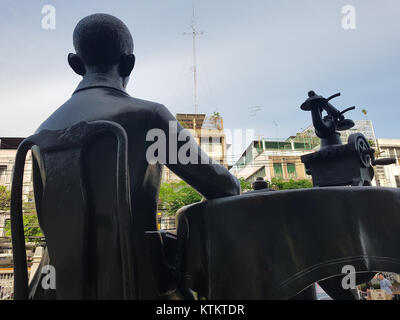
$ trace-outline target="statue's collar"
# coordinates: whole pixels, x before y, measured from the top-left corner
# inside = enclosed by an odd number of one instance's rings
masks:
[[[102,73],[98,73],[94,74],[91,74],[84,76],[80,83],[78,85],[76,89],[73,94],[74,94],[79,91],[91,88],[102,87],[106,87],[115,89],[127,94],[124,88],[121,83],[119,78],[116,78],[108,74]]]

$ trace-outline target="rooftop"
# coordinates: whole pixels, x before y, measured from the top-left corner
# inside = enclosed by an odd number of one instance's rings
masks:
[[[206,116],[206,114],[189,114],[177,113],[176,118],[182,126],[187,129],[212,129],[223,130],[223,125],[222,118],[218,115]]]
[[[0,137],[0,149],[17,149],[19,145],[25,138],[19,137]]]

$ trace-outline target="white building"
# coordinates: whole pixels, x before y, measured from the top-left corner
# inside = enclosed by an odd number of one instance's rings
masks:
[[[396,159],[396,163],[391,165],[383,166],[375,166],[375,178],[377,186],[392,187],[400,188],[400,139],[382,139],[378,138],[377,141],[377,148],[379,155],[379,157],[386,158],[388,157]]]
[[[0,138],[0,185],[3,185],[7,187],[7,189],[11,190],[12,176],[15,158],[18,146],[24,138],[11,138],[8,137],[4,138]],[[23,188],[23,200],[26,201],[31,200],[30,197],[32,197],[33,192],[32,175],[32,157],[29,151],[26,158],[24,173]]]
[[[270,181],[273,178],[280,178],[286,180],[295,179],[311,179],[311,176],[306,175],[304,165],[301,161],[301,156],[308,153],[314,152],[317,146],[310,140],[299,140],[297,137],[296,140],[268,140],[264,139],[252,141],[238,160],[229,171],[237,177],[245,179],[246,181],[253,182],[258,176]]]
[[[362,133],[371,144],[372,142],[375,146],[376,140],[376,138],[372,121],[370,120],[353,120],[355,124],[354,127],[344,131],[340,131],[341,139],[344,145],[345,144],[346,144],[350,135],[354,133]],[[298,134],[298,136],[305,137],[316,137],[315,131],[313,125],[308,126],[308,127]]]
[[[4,186],[11,191],[12,175],[18,144],[25,138],[0,138],[0,185]],[[31,154],[29,151],[26,158],[23,185],[23,200],[24,202],[32,200],[33,195],[32,172],[32,161]],[[0,211],[0,238],[5,236],[4,228],[6,221],[10,218],[9,211]]]
[[[276,177],[286,179],[302,179],[311,177],[305,174],[304,167],[300,160],[301,155],[319,150],[319,139],[315,134],[314,128],[312,125],[296,135],[286,140],[278,141],[270,141],[266,140],[254,141],[250,144],[240,158],[232,167],[230,172],[239,178],[243,178],[248,181],[252,182],[258,177],[262,177],[267,180]],[[347,143],[349,136],[354,133],[362,133],[376,150],[378,154],[377,158],[385,158],[387,157],[396,158],[396,164],[384,166],[375,166],[375,176],[372,181],[372,185],[387,187],[400,187],[400,139],[377,139],[374,130],[373,125],[371,120],[355,120],[355,126],[348,130],[340,132],[343,144]]]

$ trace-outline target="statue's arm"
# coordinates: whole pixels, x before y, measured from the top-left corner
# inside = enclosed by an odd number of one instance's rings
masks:
[[[226,168],[212,160],[208,156],[200,147],[188,131],[183,128],[166,107],[162,105],[158,105],[155,112],[153,127],[161,129],[165,134],[167,139],[166,157],[166,161],[165,165],[177,175],[193,187],[207,199],[231,196],[240,194],[240,183]],[[169,136],[175,132],[170,132],[170,122],[175,120],[177,130],[176,135],[178,136],[184,130],[183,136],[191,136],[185,141],[177,141],[176,145],[169,143]],[[187,163],[179,157],[179,151],[182,147],[191,152],[190,159],[197,160]],[[176,155],[176,161],[170,157],[171,153]]]

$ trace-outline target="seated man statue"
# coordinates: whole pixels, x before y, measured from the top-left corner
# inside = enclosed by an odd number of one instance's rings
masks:
[[[168,278],[163,251],[162,237],[157,233],[156,212],[163,164],[196,189],[206,199],[231,196],[240,194],[240,183],[222,166],[212,161],[200,148],[190,134],[184,139],[171,140],[170,136],[175,137],[186,131],[164,105],[131,97],[125,90],[130,75],[135,65],[135,57],[133,53],[133,39],[126,25],[115,17],[105,14],[93,14],[82,19],[77,25],[73,34],[73,42],[76,53],[68,54],[68,62],[73,71],[83,78],[69,100],[57,109],[37,130],[57,130],[70,127],[82,121],[106,120],[115,122],[125,129],[128,139],[128,155],[132,212],[136,223],[143,232],[153,236],[149,244],[143,244],[139,283],[141,299],[168,298],[174,291],[174,284],[162,284],[163,280],[157,279],[157,271],[163,278]],[[118,275],[119,271],[118,242],[116,238],[117,229],[111,213],[107,209],[115,200],[109,196],[110,185],[115,185],[115,170],[109,170],[116,158],[116,142],[114,136],[105,134],[93,140],[84,151],[87,155],[83,165],[85,177],[92,190],[96,205],[95,212],[88,223],[95,238],[94,251],[90,253],[96,262],[90,275],[93,287],[89,288],[93,298],[121,298],[121,280]],[[65,259],[67,264],[57,269],[55,297],[68,299],[81,298],[74,295],[74,274],[68,267],[68,261],[82,258],[83,252],[70,246],[68,238],[58,240],[60,249],[56,252],[49,251],[48,259],[51,266],[53,256]],[[46,230],[52,230],[52,234],[57,234],[50,222],[50,214],[41,212],[46,201],[56,201],[43,196],[47,184],[45,173],[51,165],[68,165],[68,161],[47,163],[38,148],[34,148],[33,175],[39,222],[46,235]],[[165,155],[161,148],[154,157],[149,159],[149,149],[157,140],[147,134],[153,130],[160,130],[166,134]],[[180,148],[185,145],[191,153],[190,159],[202,159],[198,162],[180,161]],[[71,238],[76,236],[73,223],[66,220],[64,227],[71,231]],[[56,181],[66,188],[75,188],[67,181]],[[157,162],[152,158],[164,159]]]

